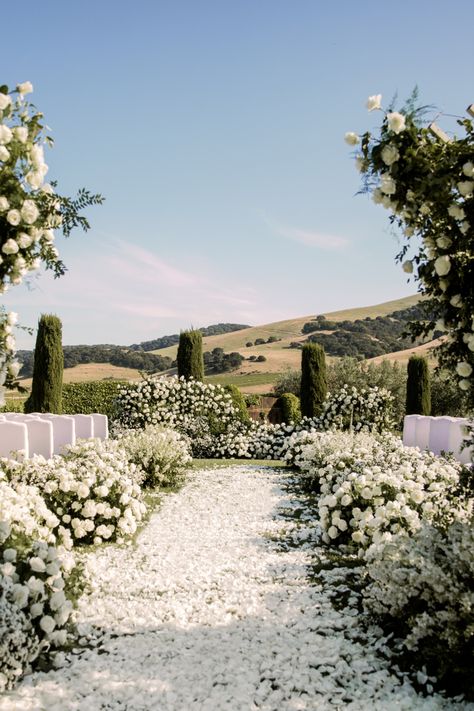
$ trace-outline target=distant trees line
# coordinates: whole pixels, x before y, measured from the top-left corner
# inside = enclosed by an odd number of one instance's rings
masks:
[[[142,342],[138,344],[133,344],[130,346],[130,350],[146,351],[157,350],[179,344],[179,334],[172,334],[148,341]],[[227,333],[249,328],[249,325],[226,323],[220,323],[197,329],[205,337]]]
[[[407,333],[408,322],[428,320],[429,316],[423,303],[408,308],[393,312],[387,316],[379,316],[375,318],[356,319],[355,321],[335,321],[329,320],[323,315],[319,315],[313,320],[305,323],[302,329],[302,334],[309,334],[307,341],[319,344],[324,347],[326,353],[335,356],[349,356],[359,358],[371,358],[376,356],[407,349],[413,346],[413,341]],[[289,347],[301,348],[302,344],[294,341]],[[441,333],[435,332],[432,337],[437,338]]]

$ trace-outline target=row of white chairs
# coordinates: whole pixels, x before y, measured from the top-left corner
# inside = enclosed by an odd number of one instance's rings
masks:
[[[74,445],[78,439],[86,439],[95,437],[105,440],[108,436],[108,416],[96,413],[89,415],[78,414],[74,415],[60,415],[45,413],[33,413],[29,414],[13,413],[0,413],[0,457],[27,459],[35,455],[41,455],[47,459],[51,458],[55,454],[62,454],[66,445]]]
[[[451,452],[459,462],[466,464],[471,462],[474,454],[473,447],[463,447],[463,442],[469,432],[469,427],[474,424],[467,419],[446,416],[440,417],[409,415],[404,417],[403,440],[404,445],[410,447],[417,447],[421,450],[428,450],[439,456],[442,452]]]

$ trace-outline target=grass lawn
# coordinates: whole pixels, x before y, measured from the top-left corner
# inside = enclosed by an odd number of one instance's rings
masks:
[[[286,468],[287,466],[286,462],[282,460],[258,460],[245,458],[245,459],[204,459],[195,458],[189,465],[189,469],[204,469],[221,468],[239,466],[265,466],[273,468],[277,467]]]
[[[281,374],[279,373],[263,373],[251,373],[242,375],[222,374],[220,375],[206,376],[205,381],[207,382],[224,385],[231,384],[237,385],[240,389],[246,386],[260,385],[267,384],[271,385],[277,381]]]

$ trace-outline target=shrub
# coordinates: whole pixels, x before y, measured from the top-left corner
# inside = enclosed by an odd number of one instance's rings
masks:
[[[139,485],[142,475],[135,465],[130,463],[125,452],[118,443],[111,440],[101,441],[93,438],[67,448],[64,455],[45,460],[41,457],[35,457],[22,463],[4,460],[10,480],[25,481],[41,488],[47,505],[58,519],[57,525],[69,531],[75,544],[98,544],[105,540],[123,542],[126,537],[134,534],[145,510]]]
[[[327,393],[326,368],[324,349],[320,346],[316,344],[304,344],[302,352],[301,393],[300,392],[301,411],[304,416],[311,417],[320,414]]]
[[[246,347],[251,347],[255,344],[253,342],[249,341],[247,342],[246,343]]]
[[[24,406],[25,400],[18,398],[13,399],[7,399],[4,406],[0,407],[0,412],[13,412],[24,413]]]
[[[431,402],[429,372],[428,363],[425,357],[413,356],[408,360],[407,373],[406,410],[407,415],[413,414],[430,415],[431,411]]]
[[[278,379],[273,388],[275,394],[279,396],[285,393],[292,393],[299,397],[300,393],[301,377],[301,371],[289,369],[279,375]]]
[[[64,645],[68,638],[67,624],[73,608],[73,600],[77,597],[84,582],[71,554],[67,550],[71,545],[71,539],[67,531],[60,526],[60,521],[49,509],[36,487],[20,482],[8,482],[4,470],[0,475],[0,692],[10,687],[35,663],[54,655],[54,650]]]
[[[260,345],[264,345],[265,343],[265,339],[261,338],[257,338],[255,341],[255,345],[257,346]]]
[[[26,412],[44,412],[61,413],[61,399],[63,370],[64,360],[62,346],[62,325],[60,319],[53,315],[42,315],[39,321],[35,350],[32,387],[30,397],[26,400],[24,408]]]
[[[234,408],[236,412],[238,417],[241,421],[246,423],[250,422],[250,418],[248,413],[246,400],[240,390],[236,385],[232,384],[228,384],[224,386],[224,390],[230,394]]]
[[[299,423],[301,419],[301,412],[300,403],[298,397],[292,393],[283,393],[278,399],[275,406],[280,409],[282,421],[286,423]]]
[[[473,597],[474,575],[474,528],[472,523],[455,522],[445,531],[426,524],[412,537],[397,537],[377,549],[369,559],[367,571],[369,584],[362,592],[365,610],[390,632],[395,631],[401,654],[408,652],[419,668],[423,662],[441,685],[456,694],[464,692],[469,698],[474,699],[474,685],[472,667],[474,616]]]
[[[183,331],[180,335],[177,356],[178,377],[183,377],[187,380],[192,378],[196,380],[203,381],[204,377],[204,367],[202,347],[202,333],[197,330]]]
[[[151,488],[160,487],[174,487],[180,485],[184,479],[186,466],[191,460],[188,441],[177,432],[154,425],[149,425],[142,430],[136,430],[124,431],[119,437],[120,446],[125,450],[128,460],[142,470],[144,474],[142,486]]]
[[[322,431],[334,428],[342,430],[352,429],[358,431],[382,432],[393,427],[392,410],[393,397],[386,389],[376,387],[358,391],[355,387],[349,388],[345,385],[342,389],[324,403],[323,411],[320,417],[320,424]]]
[[[264,362],[268,359],[263,355],[259,355],[256,359],[257,362]]]
[[[100,413],[106,415],[112,420],[116,418],[117,414],[117,405],[116,403],[119,391],[126,383],[126,381],[103,380],[78,383],[71,383],[63,385],[62,401],[64,414],[81,414]]]

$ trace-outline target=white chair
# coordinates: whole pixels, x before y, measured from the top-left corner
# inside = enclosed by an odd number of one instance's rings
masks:
[[[54,450],[53,437],[53,427],[52,422],[45,419],[35,418],[25,419],[24,424],[26,425],[28,434],[29,454],[30,458],[33,454],[41,455],[46,459],[51,459]]]
[[[451,425],[456,418],[445,416],[441,417],[436,417],[432,419],[430,429],[428,446],[430,451],[437,455],[441,454],[442,451],[448,451],[449,443],[449,437]]]
[[[75,429],[76,439],[82,438],[85,439],[94,437],[94,421],[92,415],[76,414],[72,416],[75,422]]]
[[[416,420],[422,416],[416,414],[404,416],[403,435],[403,444],[408,447],[417,447],[416,438]]]
[[[53,429],[53,450],[54,454],[62,454],[66,446],[76,444],[76,436],[75,421],[73,417],[66,415],[45,414],[40,417],[51,422]]]
[[[421,416],[416,420],[415,429],[415,436],[416,444],[420,449],[422,451],[428,449],[429,445],[429,439],[431,423],[434,418],[430,416]]]
[[[94,436],[104,440],[108,438],[108,420],[107,416],[102,414],[96,413],[92,413],[93,422],[94,424],[93,428]]]
[[[0,457],[12,458],[12,452],[18,452],[20,458],[25,459],[29,457],[28,436],[27,427],[25,423],[5,420],[0,423]]]
[[[473,424],[469,420],[462,418],[455,418],[450,427],[449,433],[447,450],[452,452],[457,460],[464,464],[469,464],[472,460],[474,452],[472,447],[463,448],[463,441],[469,435],[468,427]]]

